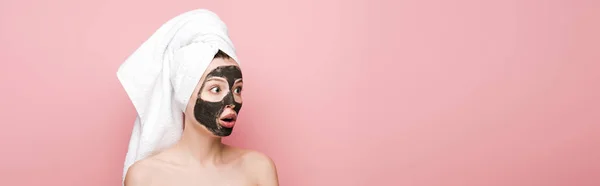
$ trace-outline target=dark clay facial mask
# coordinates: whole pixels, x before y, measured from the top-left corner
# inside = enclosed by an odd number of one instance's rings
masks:
[[[220,66],[211,71],[206,77],[199,92],[194,109],[194,115],[197,120],[216,136],[229,136],[232,132],[232,128],[227,128],[219,125],[219,119],[224,110],[228,105],[233,107],[233,109],[237,114],[241,108],[242,104],[235,101],[233,93],[234,93],[234,85],[235,81],[242,78],[242,74],[238,66]],[[200,95],[204,90],[206,82],[212,77],[218,77],[226,79],[228,88],[228,91],[221,101],[214,102],[203,100]],[[221,90],[226,90],[225,87],[221,87]]]

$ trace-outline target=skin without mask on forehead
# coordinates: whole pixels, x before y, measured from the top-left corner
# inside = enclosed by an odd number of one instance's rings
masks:
[[[194,108],[194,115],[197,121],[204,126],[216,136],[228,136],[232,133],[233,127],[229,128],[221,126],[219,123],[220,116],[228,105],[238,114],[243,104],[236,101],[234,94],[241,92],[241,87],[234,87],[235,85],[240,83],[242,78],[242,73],[238,66],[231,65],[229,66],[221,66],[216,68],[209,73],[207,75],[200,89]],[[208,88],[212,91],[227,91],[225,96],[220,101],[211,100],[207,100],[207,98],[202,98],[202,92],[206,91],[205,88]],[[225,80],[228,87],[206,87],[208,81],[220,81],[215,79],[221,79],[221,78]]]

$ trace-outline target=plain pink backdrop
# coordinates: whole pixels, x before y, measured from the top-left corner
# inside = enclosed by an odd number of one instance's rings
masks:
[[[227,143],[259,150],[271,156],[277,164],[281,186],[377,186],[599,186],[600,179],[600,2],[595,0],[499,0],[493,1],[459,0],[454,1],[426,0],[374,1],[370,0],[220,1],[151,1],[1,0],[0,5],[0,104],[0,185],[36,186],[41,185],[105,186],[120,185],[123,162],[134,118],[134,109],[116,78],[117,67],[165,21],[182,12],[197,8],[207,8],[217,12],[228,25],[243,64],[246,86],[241,121]]]

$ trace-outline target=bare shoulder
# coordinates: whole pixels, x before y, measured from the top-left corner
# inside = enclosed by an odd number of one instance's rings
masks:
[[[252,167],[259,168],[257,167],[266,168],[274,168],[275,166],[274,161],[267,155],[263,153],[256,151],[250,150],[246,150],[242,157],[243,161],[244,159],[244,164]]]
[[[255,178],[260,186],[278,186],[278,177],[276,167],[274,161],[270,157],[263,153],[257,151],[247,150],[242,156],[244,168]]]
[[[158,167],[157,164],[156,160],[152,159],[145,159],[136,162],[132,165],[129,168],[127,172],[125,177],[124,184],[126,186],[139,186],[144,185],[144,186],[148,185],[149,178],[153,177]]]
[[[150,176],[150,172],[148,168],[149,166],[147,162],[146,164],[146,160],[142,160],[136,162],[129,167],[126,174],[124,181],[124,185],[127,186],[136,186],[146,184],[142,181],[146,180],[146,178]]]

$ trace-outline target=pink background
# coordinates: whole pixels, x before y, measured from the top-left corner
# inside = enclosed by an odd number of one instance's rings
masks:
[[[245,102],[239,125],[226,142],[262,151],[272,157],[278,166],[281,186],[364,186],[379,185],[400,186],[599,186],[600,179],[600,1],[539,0],[455,1],[433,0],[374,1],[368,0],[226,1],[150,1],[2,0],[0,4],[0,82],[0,94],[0,185],[77,185],[96,186],[119,185],[126,148],[134,119],[134,109],[116,78],[117,67],[161,24],[179,13],[196,8],[208,8],[218,13],[228,25],[243,64],[245,79]]]

